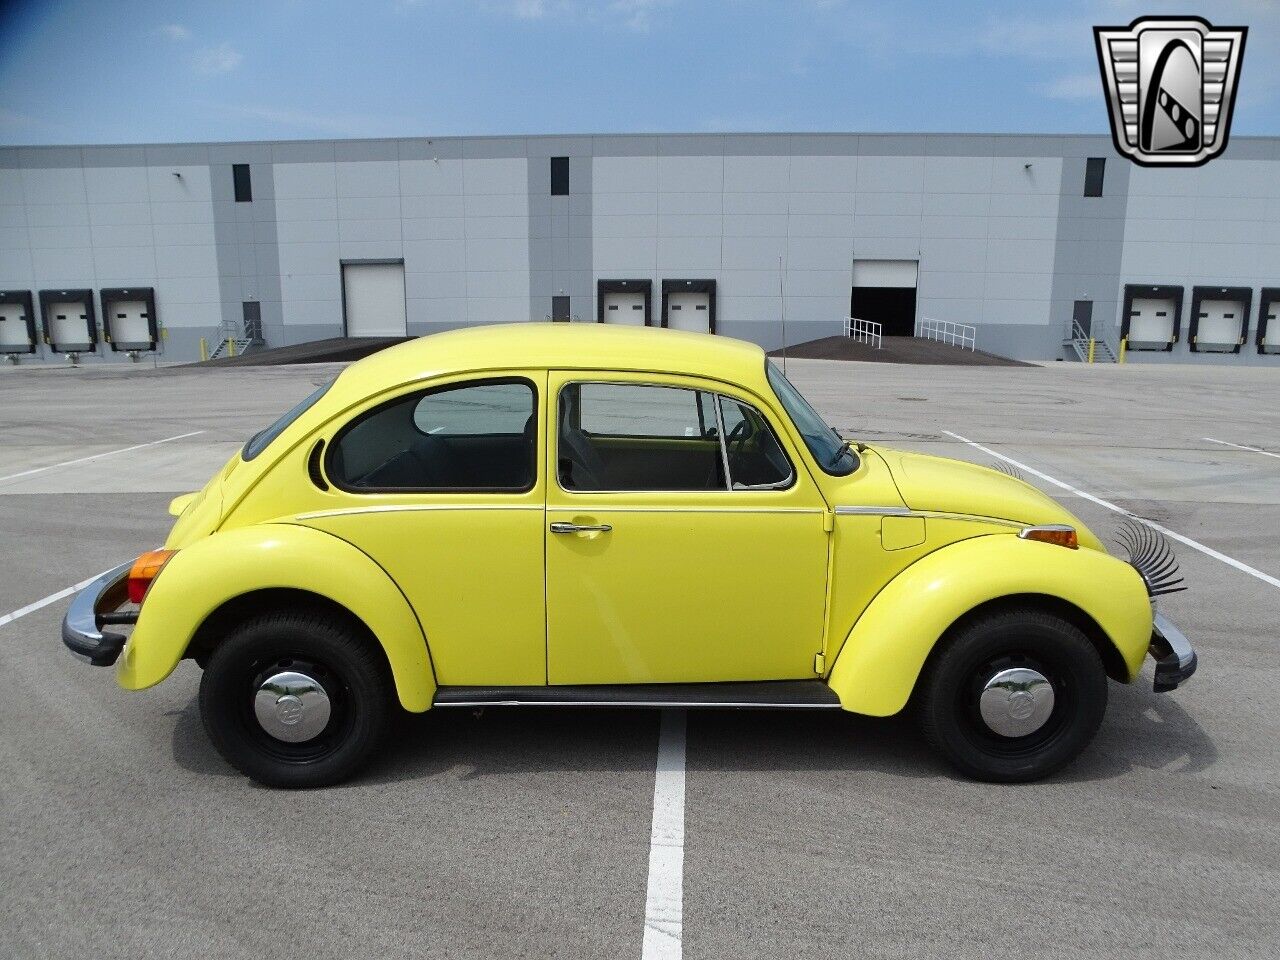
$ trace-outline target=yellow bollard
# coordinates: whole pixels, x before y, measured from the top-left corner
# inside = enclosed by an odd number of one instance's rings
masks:
[[[235,342],[233,339],[229,339],[226,341],[228,350],[228,357],[235,357]]]
[[[209,359],[207,338],[201,337],[199,341],[200,357],[201,361],[206,361]]]
[[[1095,356],[1096,340],[1090,337],[1087,356],[1087,362],[1091,364],[1095,363]]]
[[[1117,362],[1124,365],[1127,351],[1127,338],[1121,338],[1119,345],[1119,352]]]

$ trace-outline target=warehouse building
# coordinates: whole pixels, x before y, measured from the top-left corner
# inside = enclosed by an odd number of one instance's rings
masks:
[[[127,362],[131,359],[195,360],[205,351],[287,345],[340,336],[404,337],[479,323],[549,321],[649,324],[741,337],[772,347],[795,342],[845,334],[850,316],[879,323],[885,336],[911,336],[926,320],[972,325],[979,349],[1023,359],[1080,359],[1072,334],[1096,339],[1099,359],[1110,359],[1124,340],[1130,362],[1280,363],[1280,138],[1235,138],[1223,157],[1195,170],[1134,167],[1102,136],[861,135],[764,134],[473,138],[117,146],[0,148],[0,352],[17,362]]]

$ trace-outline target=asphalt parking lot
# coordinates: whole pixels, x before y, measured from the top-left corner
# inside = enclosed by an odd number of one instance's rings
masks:
[[[687,957],[1274,957],[1280,954],[1280,667],[1280,543],[1280,383],[1271,370],[1209,366],[928,367],[791,360],[787,372],[835,426],[861,439],[991,463],[985,448],[1012,459],[1107,540],[1120,514],[1051,481],[1151,519],[1198,545],[1174,544],[1191,588],[1161,604],[1199,648],[1201,672],[1180,692],[1152,695],[1148,668],[1137,686],[1114,685],[1100,737],[1076,764],[1044,783],[1004,788],[961,780],[932,757],[907,721],[803,714],[696,713],[688,715],[684,788],[683,955]],[[660,715],[633,711],[459,711],[402,718],[391,744],[365,775],[344,787],[301,793],[260,789],[230,770],[206,740],[195,705],[198,669],[188,661],[162,686],[134,694],[68,655],[57,634],[66,598],[23,610],[160,542],[168,526],[167,500],[200,484],[251,433],[333,374],[330,367],[0,371],[0,861],[0,954],[16,957],[640,957],[644,932]]]

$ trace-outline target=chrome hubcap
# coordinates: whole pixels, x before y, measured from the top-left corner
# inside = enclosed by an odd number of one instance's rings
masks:
[[[295,671],[282,671],[267,678],[259,687],[254,696],[254,710],[257,721],[264,731],[276,739],[289,743],[301,743],[313,739],[324,730],[330,720],[331,706],[329,697],[321,684],[311,676]]]
[[[990,730],[1000,736],[1012,738],[1026,736],[1039,730],[1048,720],[1053,711],[1055,696],[1053,687],[1045,676],[1034,669],[1019,667],[1002,670],[992,676],[985,684],[979,700],[979,708],[982,719]]]

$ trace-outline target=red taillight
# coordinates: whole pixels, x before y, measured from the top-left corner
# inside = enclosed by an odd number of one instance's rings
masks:
[[[137,558],[130,570],[128,578],[128,591],[130,602],[137,604],[141,604],[151,584],[167,563],[177,551],[160,549],[149,551]]]

